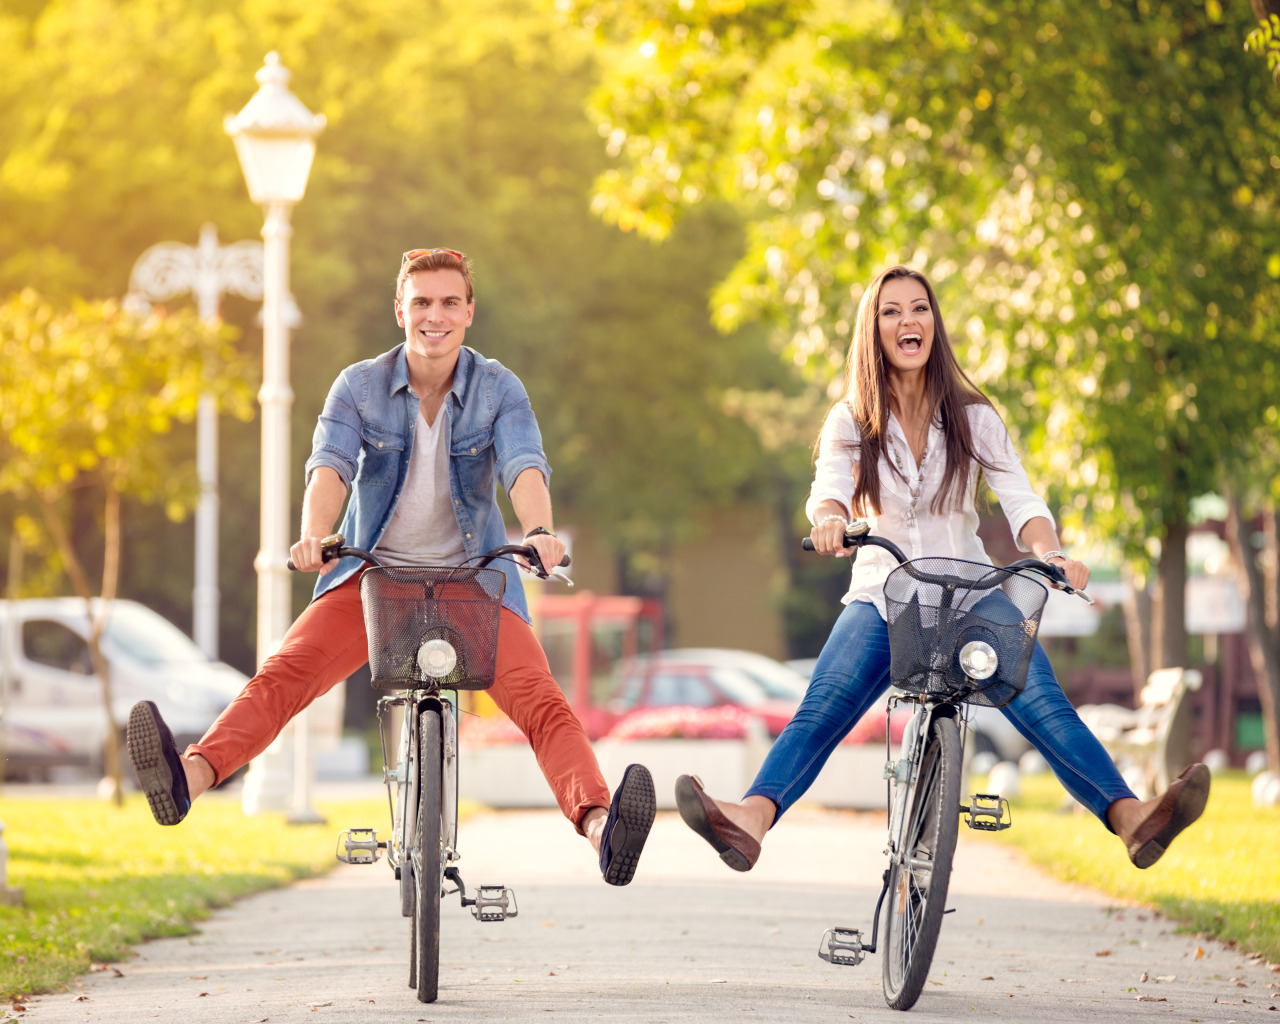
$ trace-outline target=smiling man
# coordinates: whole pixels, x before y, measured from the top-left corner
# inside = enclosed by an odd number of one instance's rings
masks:
[[[497,482],[505,486],[527,543],[547,567],[559,565],[566,547],[553,533],[548,464],[527,392],[514,373],[463,344],[475,310],[470,261],[454,249],[417,249],[404,253],[396,285],[395,314],[405,340],[387,353],[345,368],[332,386],[316,426],[306,476],[300,539],[290,549],[295,567],[320,574],[312,602],[290,629],[279,648],[203,737],[180,756],[155,704],[142,701],[131,712],[127,738],[130,756],[158,823],[172,826],[184,818],[195,798],[267,748],[294,715],[369,660],[359,584],[364,564],[354,557],[323,564],[320,546],[347,504],[340,531],[349,545],[375,552],[386,564],[454,566],[508,541],[496,497]],[[656,812],[652,779],[644,766],[630,765],[612,798],[583,728],[553,677],[531,627],[516,564],[500,561],[509,581],[503,599],[494,685],[487,692],[528,738],[563,812],[596,849],[605,882],[621,886],[630,881]]]

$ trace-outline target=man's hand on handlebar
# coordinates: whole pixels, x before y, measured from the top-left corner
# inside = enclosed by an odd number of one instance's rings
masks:
[[[525,537],[520,543],[533,548],[536,552],[546,572],[560,565],[564,557],[566,549],[564,542],[549,533],[541,533]],[[532,568],[525,559],[517,557],[518,562],[526,569]]]
[[[297,571],[308,572],[317,572],[321,577],[333,570],[339,564],[336,560],[328,562],[322,561],[321,546],[325,538],[317,537],[305,537],[293,544],[290,549],[290,560],[293,566]]]

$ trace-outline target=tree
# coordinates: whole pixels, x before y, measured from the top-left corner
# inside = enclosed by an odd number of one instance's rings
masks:
[[[1135,564],[1158,560],[1163,600],[1149,665],[1184,663],[1183,600],[1189,501],[1218,486],[1221,465],[1260,416],[1251,384],[1256,366],[1277,355],[1273,331],[1259,330],[1280,298],[1274,140],[1280,107],[1240,48],[1249,15],[1240,3],[1086,4],[1016,0],[947,4],[844,2],[706,4],[659,0],[582,1],[575,10],[617,46],[596,105],[601,133],[620,162],[598,181],[597,208],[617,225],[659,236],[687,210],[709,199],[729,199],[751,220],[746,251],[715,297],[722,326],[757,316],[789,333],[784,357],[808,367],[817,388],[834,377],[863,282],[885,263],[905,261],[927,268],[940,290],[965,356],[1021,438],[1036,476],[1056,481],[1064,520],[1075,532],[1119,538]]]
[[[88,643],[94,669],[100,680],[107,723],[105,766],[120,802],[119,726],[113,714],[109,665],[99,643],[117,588],[120,562],[121,500],[126,493],[146,502],[162,503],[170,517],[179,517],[192,507],[199,490],[193,466],[175,465],[161,439],[175,423],[193,419],[199,394],[208,391],[233,410],[247,416],[250,391],[244,368],[230,346],[233,331],[204,323],[191,314],[139,318],[119,310],[114,303],[75,302],[69,311],[59,312],[28,289],[0,307],[0,491],[34,502],[78,594],[85,602],[90,627]],[[105,544],[98,603],[68,522],[68,499],[83,488],[92,488],[102,499]]]
[[[521,374],[539,415],[550,460],[559,522],[589,524],[616,553],[633,585],[660,590],[665,549],[696,532],[707,510],[770,492],[773,483],[753,434],[720,407],[727,387],[788,381],[757,327],[724,338],[706,323],[707,296],[741,245],[738,217],[722,205],[682,224],[677,252],[608,229],[589,211],[589,185],[607,161],[583,107],[600,74],[592,43],[546,0],[478,0],[467,5],[376,0],[175,5],[155,0],[50,0],[26,13],[0,13],[0,296],[30,283],[51,297],[122,295],[136,256],[161,238],[194,239],[202,222],[213,220],[225,240],[255,236],[261,214],[249,201],[221,118],[245,104],[264,52],[279,49],[297,95],[328,118],[304,201],[294,211],[293,286],[306,322],[293,334],[294,448],[298,471],[327,388],[342,366],[398,343],[390,291],[399,254],[412,246],[440,244],[463,249],[475,260],[478,316],[467,340]],[[253,658],[249,544],[256,532],[258,433],[232,423],[222,432],[222,463],[249,469],[221,474],[223,652],[248,668]],[[182,531],[135,528],[124,566],[121,586],[150,600],[180,623],[188,612],[187,540]],[[254,344],[253,307],[234,299],[223,312]],[[137,508],[135,524],[160,513]],[[296,597],[305,601],[309,582],[299,579]],[[426,20],[432,32],[408,31]]]

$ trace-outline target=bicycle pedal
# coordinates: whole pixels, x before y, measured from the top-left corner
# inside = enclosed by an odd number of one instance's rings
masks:
[[[471,904],[473,914],[479,922],[498,922],[518,916],[518,911],[514,891],[501,885],[482,885],[477,888],[474,900]]]
[[[378,840],[376,830],[369,828],[352,828],[340,832],[335,856],[338,861],[350,864],[370,864],[375,862],[386,847],[386,842]]]
[[[835,927],[825,932],[820,944],[818,954],[821,959],[837,966],[856,966],[866,958],[860,930]]]
[[[965,814],[966,824],[973,829],[991,831],[999,831],[1011,827],[1011,814],[1008,801],[996,794],[972,794],[969,806],[962,808]]]

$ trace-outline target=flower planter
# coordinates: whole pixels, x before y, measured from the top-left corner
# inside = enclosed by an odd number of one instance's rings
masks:
[[[600,740],[594,745],[602,772],[611,787],[617,785],[627,764],[643,763],[653,775],[659,810],[674,810],[674,783],[679,774],[698,775],[709,793],[724,799],[738,799],[745,793],[768,752],[769,740],[748,738],[743,740],[691,739]],[[556,807],[556,801],[527,743],[499,744],[468,749],[464,739],[460,756],[460,796],[494,808]],[[883,743],[838,746],[811,789],[803,796],[803,802],[834,808],[883,809],[886,800],[882,771],[885,760]]]

